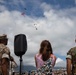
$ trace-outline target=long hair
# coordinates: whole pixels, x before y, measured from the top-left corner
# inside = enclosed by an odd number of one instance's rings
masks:
[[[51,54],[53,54],[51,43],[47,40],[43,40],[40,45],[40,48],[39,53],[42,54],[42,60],[45,61],[49,59]]]

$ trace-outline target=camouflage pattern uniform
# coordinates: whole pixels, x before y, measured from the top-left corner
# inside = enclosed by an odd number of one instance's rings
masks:
[[[10,56],[10,51],[9,48],[5,45],[3,43],[0,42],[0,75],[2,73],[1,67],[3,64],[2,64],[2,58],[6,58],[9,59]],[[6,35],[2,35],[2,36],[0,36],[0,40],[5,39],[6,38]],[[7,69],[10,67],[8,66]],[[9,65],[9,64],[8,64]]]
[[[0,44],[0,59],[5,58],[3,57],[8,58],[9,58],[10,51],[8,47],[7,48],[4,44]]]
[[[72,63],[72,75],[76,75],[76,47],[71,48],[68,52],[67,55],[66,59],[67,58],[71,59]]]

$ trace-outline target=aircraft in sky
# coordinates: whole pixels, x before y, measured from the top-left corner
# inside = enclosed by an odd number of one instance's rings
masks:
[[[39,29],[35,26],[38,24],[34,24],[35,29],[37,30]]]

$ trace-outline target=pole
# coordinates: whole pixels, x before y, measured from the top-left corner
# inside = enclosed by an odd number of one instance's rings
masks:
[[[20,75],[22,74],[22,70],[21,72],[22,68],[21,66],[22,64],[22,56],[20,56]]]

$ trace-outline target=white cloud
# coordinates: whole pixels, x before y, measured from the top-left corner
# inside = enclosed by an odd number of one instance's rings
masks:
[[[66,61],[62,60],[64,59],[58,58],[57,58],[55,66],[58,67],[56,66],[62,67],[66,67]]]
[[[74,8],[73,7],[73,11],[72,9],[58,10],[58,11],[54,9],[51,8],[51,6],[47,6],[48,10],[47,11],[46,7],[43,9],[45,9],[44,12],[44,17],[37,18],[37,17],[32,18],[32,17],[25,15],[26,16],[22,16],[20,12],[16,11],[8,12],[10,11],[4,11],[0,13],[0,34],[5,33],[7,34],[9,39],[9,43],[8,46],[9,46],[11,50],[11,54],[15,57],[16,62],[19,64],[19,59],[18,57],[14,55],[14,47],[13,45],[14,41],[13,43],[14,37],[15,35],[21,33],[25,34],[27,37],[27,39],[28,43],[27,41],[28,46],[27,51],[23,57],[23,62],[26,64],[35,65],[34,60],[34,55],[38,52],[41,41],[45,39],[48,39],[51,43],[53,47],[54,54],[57,54],[65,57],[66,55],[66,53],[69,49],[70,48],[74,45],[74,38],[76,34],[76,18],[73,13]],[[61,66],[64,62],[64,67],[65,65],[65,61],[62,59],[58,58],[56,64],[56,65]],[[35,22],[36,24],[37,22],[38,30],[35,29],[34,24]],[[44,7],[44,6],[45,4],[41,6]],[[70,10],[71,14],[69,12]],[[72,14],[74,15],[71,15]]]
[[[63,60],[61,58],[57,58],[56,63],[62,62]]]

